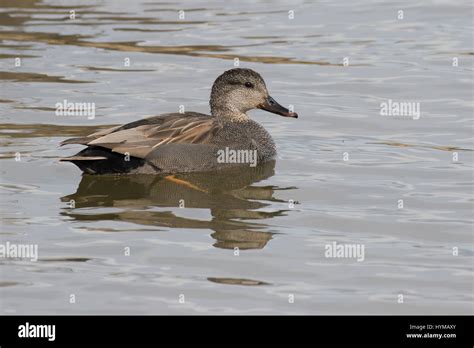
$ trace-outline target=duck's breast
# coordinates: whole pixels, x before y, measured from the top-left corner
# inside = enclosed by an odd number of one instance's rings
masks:
[[[223,148],[228,147],[232,149],[241,149],[256,150],[258,155],[259,161],[265,161],[274,158],[276,154],[276,149],[274,141],[268,132],[258,123],[252,120],[249,120],[245,122],[231,122],[223,124],[222,128],[213,140],[213,144]]]

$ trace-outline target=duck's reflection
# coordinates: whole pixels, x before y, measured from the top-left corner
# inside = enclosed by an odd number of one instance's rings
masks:
[[[148,226],[172,228],[186,228],[209,229],[215,231],[210,235],[216,240],[214,247],[229,249],[263,249],[273,235],[264,223],[259,221],[282,215],[287,210],[259,211],[273,202],[285,202],[274,197],[274,192],[282,189],[274,186],[258,186],[254,184],[270,177],[274,174],[275,161],[272,161],[260,166],[231,168],[216,172],[204,173],[177,174],[172,176],[135,175],[123,176],[83,176],[76,193],[61,198],[65,203],[74,200],[75,209],[64,209],[63,214],[78,220],[118,220]],[[178,216],[179,207],[209,209],[212,218],[208,221]],[[120,208],[121,212],[91,214],[91,212],[83,213],[77,208],[110,207]]]

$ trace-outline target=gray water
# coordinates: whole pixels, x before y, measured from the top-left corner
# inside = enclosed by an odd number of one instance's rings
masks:
[[[473,314],[473,78],[472,5],[470,1],[286,1],[193,2],[1,0],[0,5],[0,135],[1,243],[38,244],[39,260],[0,258],[0,314]],[[237,56],[241,66],[261,72],[273,97],[284,105],[292,105],[301,117],[290,120],[258,110],[250,114],[272,134],[279,152],[275,163],[253,169],[175,176],[192,184],[184,185],[157,176],[85,177],[74,165],[57,161],[80,150],[80,145],[57,146],[66,137],[90,134],[97,129],[179,109],[208,113],[209,90],[216,76],[233,66]],[[55,104],[63,101],[96,103],[95,118],[55,116]],[[420,116],[381,116],[381,102],[419,102]],[[326,257],[325,249],[331,243],[364,245],[364,259]],[[76,10],[76,19],[70,20],[70,10]]]

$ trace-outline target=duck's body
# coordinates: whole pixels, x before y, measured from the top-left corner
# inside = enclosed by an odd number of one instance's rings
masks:
[[[211,115],[193,112],[165,114],[148,118],[94,133],[85,137],[65,140],[62,144],[82,144],[88,147],[74,156],[62,159],[74,163],[87,174],[136,174],[175,173],[205,171],[210,171],[234,165],[249,165],[249,163],[237,163],[233,161],[222,161],[222,152],[246,150],[256,155],[256,163],[262,163],[274,158],[276,154],[275,144],[267,131],[259,124],[248,117],[246,111],[258,107],[290,117],[298,117],[295,113],[290,112],[278,104],[268,95],[263,79],[256,73],[248,69],[233,69],[220,76],[214,84],[211,96]],[[254,100],[240,100],[246,97],[245,93],[249,94]],[[239,84],[246,86],[243,90]],[[264,97],[258,98],[261,93]],[[246,91],[252,89],[256,91]]]
[[[73,157],[62,159],[75,163],[80,169],[89,174],[106,174],[115,173],[130,174],[175,173],[201,171],[209,171],[236,164],[219,162],[218,151],[227,149],[256,151],[258,164],[270,160],[276,155],[275,145],[272,138],[264,128],[253,120],[238,122],[222,121],[209,115],[192,112],[165,114],[141,120],[89,135],[83,138],[75,138],[66,140],[61,144],[81,144],[89,146]]]

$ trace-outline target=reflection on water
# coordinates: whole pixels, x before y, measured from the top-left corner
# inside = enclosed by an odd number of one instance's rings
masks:
[[[14,124],[4,123],[0,125],[0,136],[4,137],[17,138],[46,137],[55,137],[62,136],[66,137],[81,136],[85,136],[90,133],[104,129],[110,128],[117,125],[106,125],[90,127],[91,126],[66,126],[50,124],[37,124],[33,123],[29,124]],[[4,103],[13,102],[8,100],[3,100]],[[57,109],[49,108],[48,110],[52,111]],[[38,110],[41,108],[36,107],[32,109]],[[18,108],[29,108],[27,107],[15,107]]]
[[[64,203],[74,200],[75,209],[65,208],[62,214],[77,220],[101,221],[105,220],[129,222],[142,225],[172,228],[210,229],[214,231],[211,236],[216,240],[214,247],[229,249],[263,249],[272,237],[272,233],[266,231],[266,225],[260,221],[282,215],[287,210],[265,211],[258,211],[273,202],[283,202],[274,197],[274,191],[282,189],[272,186],[257,186],[256,183],[270,177],[274,174],[275,161],[271,161],[253,168],[246,166],[226,169],[217,172],[181,174],[167,177],[151,175],[102,176],[84,175],[75,193],[61,198]],[[208,221],[177,216],[174,212],[162,208],[179,209],[180,205],[187,208],[209,209],[212,219]],[[93,207],[114,207],[123,208],[121,212],[107,213],[81,214],[80,209]],[[153,207],[159,208],[157,212]]]
[[[0,23],[6,26],[19,27],[34,24],[38,28],[56,23],[64,25],[89,26],[124,24],[133,24],[139,28],[114,28],[114,31],[123,31],[149,33],[160,33],[173,32],[196,26],[214,26],[218,24],[208,21],[177,20],[173,21],[157,19],[153,16],[128,16],[122,12],[91,11],[95,6],[80,6],[74,5],[74,9],[80,14],[82,20],[68,20],[68,16],[65,16],[65,10],[70,11],[71,6],[51,6],[38,1],[12,2],[8,0],[0,4],[1,7],[14,8],[7,13],[0,13]],[[92,36],[74,35],[66,35],[51,33],[15,31],[0,31],[0,40],[7,40],[17,42],[42,42],[52,45],[68,45],[99,48],[110,50],[166,54],[234,60],[236,54],[217,53],[230,51],[234,48],[256,46],[260,44],[235,45],[231,46],[219,45],[173,45],[161,46],[141,45],[139,41],[121,42],[106,42],[88,41]],[[256,56],[239,54],[240,61],[276,64],[304,64],[330,66],[340,66],[342,63],[331,63],[326,61],[304,60],[281,56]],[[285,14],[286,10],[270,11],[216,13],[216,16],[246,16],[268,14]],[[178,12],[184,8],[149,8],[146,13],[162,12]],[[175,29],[143,29],[144,25],[172,26],[173,25],[183,27]],[[185,8],[186,12],[200,12],[209,10],[205,8]],[[279,44],[290,43],[288,41],[282,40],[274,43]],[[12,10],[17,8],[22,10]]]
[[[271,284],[262,281],[256,280],[247,279],[235,278],[223,278],[209,277],[208,280],[215,283],[231,285],[244,285],[248,286],[265,285],[269,285]]]
[[[241,47],[255,46],[256,44],[241,46],[204,45],[170,46],[143,46],[136,42],[107,42],[85,41],[89,37],[77,35],[66,35],[34,32],[32,33],[10,31],[6,32],[0,32],[0,40],[5,40],[21,42],[25,42],[33,41],[46,43],[52,45],[69,45],[98,48],[117,51],[152,53],[180,55],[199,57],[216,58],[220,59],[231,60],[235,60],[235,54],[209,53],[210,52],[218,52],[231,51],[232,48]],[[323,61],[313,61],[299,60],[287,57],[257,56],[239,55],[240,61],[276,64],[303,64],[339,66],[343,63],[334,64]],[[352,64],[358,66],[360,64]]]
[[[30,73],[24,73],[8,72],[0,71],[0,80],[7,80],[17,82],[45,82],[49,83],[53,82],[58,83],[92,83],[92,81],[86,81],[72,80],[66,79],[62,76],[51,76],[46,74]]]

